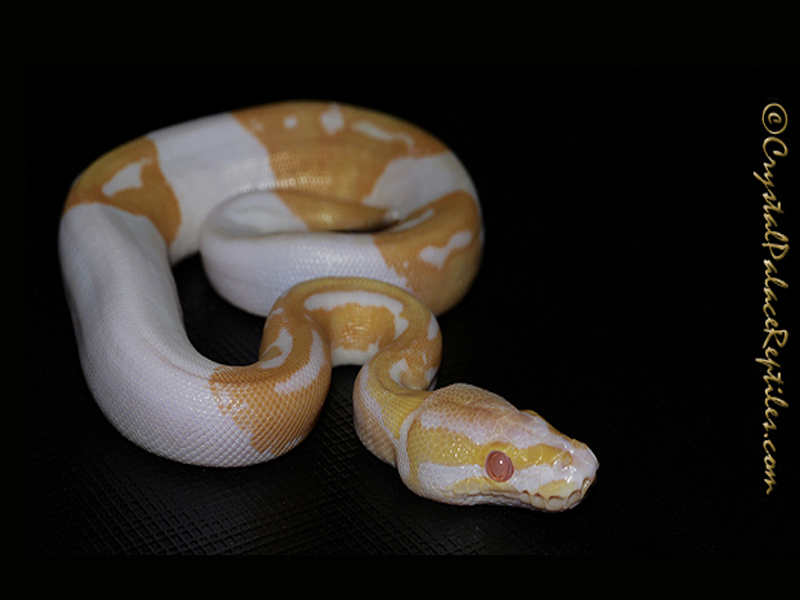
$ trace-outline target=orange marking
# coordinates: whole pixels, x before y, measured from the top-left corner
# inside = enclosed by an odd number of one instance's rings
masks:
[[[364,353],[373,345],[378,348],[385,347],[394,337],[394,328],[395,318],[389,309],[383,307],[369,306],[363,306],[353,303],[349,303],[332,312],[322,309],[308,311],[313,318],[326,324],[326,329],[331,332],[331,338],[333,349],[357,350]]]
[[[261,142],[268,152],[271,166],[276,178],[276,190],[295,190],[345,201],[359,202],[370,194],[389,162],[402,157],[422,157],[446,151],[446,147],[438,140],[422,130],[396,118],[370,111],[325,103],[308,102],[304,103],[285,103],[242,110],[234,113],[234,117]],[[386,135],[368,134],[369,131],[380,132]]]
[[[405,278],[417,296],[436,314],[441,314],[456,304],[466,294],[478,271],[482,250],[482,243],[480,237],[481,221],[475,201],[466,191],[456,191],[444,196],[412,213],[396,227],[376,234],[374,240],[388,266]],[[421,258],[421,252],[428,247],[440,248],[445,247],[453,234],[461,231],[469,231],[472,235],[469,245],[452,251],[441,269]],[[402,223],[417,220],[427,211],[433,210],[433,214],[413,227],[403,230]],[[448,290],[449,301],[438,297],[435,290]]]
[[[115,206],[132,214],[146,216],[156,227],[168,245],[175,239],[181,222],[181,213],[177,198],[159,167],[157,147],[148,138],[139,138],[107,153],[92,164],[72,187],[64,208],[64,212],[79,204],[100,203]],[[130,170],[130,176],[124,181],[115,184],[115,178],[126,168]]]
[[[275,387],[285,386],[292,376],[309,362],[314,330],[323,337],[323,346],[327,346],[327,337],[318,325],[306,321],[300,315],[283,313],[269,320],[261,345],[261,361],[248,366],[218,366],[209,380],[212,393],[222,414],[230,416],[237,426],[250,437],[250,445],[259,452],[268,452],[274,456],[280,455],[306,436],[314,426],[321,407],[326,397],[330,381],[330,353],[326,350],[326,364],[320,369],[319,376],[306,387],[278,392]],[[261,362],[279,357],[281,353],[277,347],[269,348],[277,339],[282,328],[290,331],[293,339],[292,349],[281,365],[265,369]]]

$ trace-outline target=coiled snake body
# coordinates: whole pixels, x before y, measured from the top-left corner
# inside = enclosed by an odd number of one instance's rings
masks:
[[[480,207],[471,179],[454,154],[428,133],[390,116],[349,106],[295,101],[228,113],[157,131],[120,147],[97,160],[74,182],[60,223],[59,254],[84,372],[94,397],[110,422],[126,437],[148,451],[184,463],[222,467],[255,464],[280,456],[301,442],[313,426],[328,390],[332,365],[363,364],[354,389],[355,426],[360,439],[371,452],[396,467],[404,483],[418,495],[453,504],[497,503],[563,511],[579,502],[594,479],[598,461],[587,447],[558,433],[540,417],[479,388],[461,384],[430,391],[440,361],[442,340],[435,315],[450,309],[465,295],[477,272],[483,245]],[[222,366],[200,355],[187,340],[170,266],[198,249],[214,289],[237,306],[267,317],[258,362],[248,366]]]

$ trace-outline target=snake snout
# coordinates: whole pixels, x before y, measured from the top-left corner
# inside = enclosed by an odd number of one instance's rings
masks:
[[[575,441],[571,453],[572,461],[568,466],[564,467],[558,478],[540,487],[536,494],[532,495],[534,507],[552,512],[559,512],[573,507],[583,500],[588,490],[594,482],[599,464],[595,455],[587,446]]]

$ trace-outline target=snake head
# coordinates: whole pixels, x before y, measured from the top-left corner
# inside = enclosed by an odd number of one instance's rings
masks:
[[[406,485],[421,496],[448,503],[467,505],[484,503],[517,506],[557,512],[571,508],[581,501],[595,478],[598,463],[595,456],[587,446],[561,434],[533,411],[521,411],[499,396],[469,385],[458,384],[435,391],[408,420],[402,431],[405,451],[398,453],[398,469]]]

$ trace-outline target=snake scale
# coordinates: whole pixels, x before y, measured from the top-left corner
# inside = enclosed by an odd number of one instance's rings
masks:
[[[435,316],[453,307],[468,292],[482,259],[483,237],[481,210],[472,180],[456,156],[434,136],[402,120],[370,110],[335,103],[284,102],[212,116],[156,131],[109,152],[86,169],[71,187],[60,222],[59,253],[84,376],[102,412],[122,435],[150,452],[182,463],[224,467],[251,465],[278,457],[298,445],[313,427],[328,391],[333,365],[362,364],[353,391],[355,429],[365,448],[396,468],[407,488],[424,497],[451,504],[492,503],[560,511],[578,504],[595,478],[598,462],[588,447],[559,433],[535,412],[518,409],[493,393],[463,383],[434,389],[443,340]],[[222,297],[246,311],[267,317],[257,363],[244,366],[220,365],[199,354],[187,339],[171,267],[199,250],[209,280]]]

